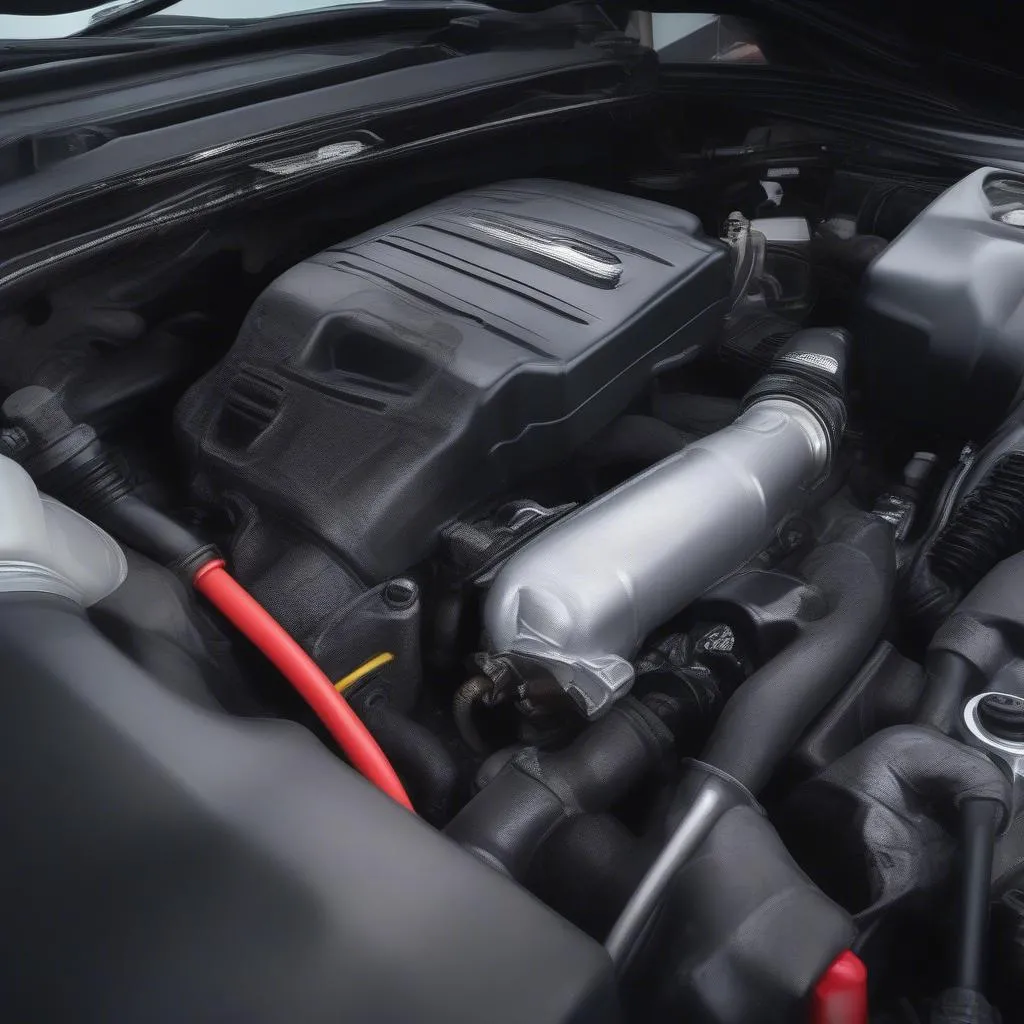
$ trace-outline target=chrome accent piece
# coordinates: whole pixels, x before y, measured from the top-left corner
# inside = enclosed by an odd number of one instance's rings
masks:
[[[570,236],[544,232],[540,229],[529,229],[516,222],[481,216],[473,216],[460,219],[460,223],[485,236],[501,250],[540,265],[563,271],[568,271],[571,275],[602,288],[613,288],[620,282],[624,269],[621,261],[614,253]]]
[[[351,140],[322,146],[315,150],[297,155],[251,164],[255,168],[274,175],[285,176],[303,172],[316,168],[343,162],[360,155],[372,147],[366,142],[358,140]]]
[[[1000,765],[1011,781],[1013,794],[1012,811],[1014,815],[1024,806],[1024,743],[1009,741],[995,736],[988,731],[981,722],[977,709],[983,699],[995,693],[1007,696],[1017,696],[996,690],[990,690],[975,696],[964,706],[962,729],[964,739],[967,743],[988,753],[989,757]]]
[[[1011,770],[1012,775],[1024,777],[1024,742],[1009,741],[993,735],[983,725],[978,714],[978,707],[983,699],[994,694],[1012,697],[1016,695],[994,691],[986,691],[973,698],[968,702],[963,711],[964,725],[967,731],[969,740],[973,740],[991,752],[997,754]]]

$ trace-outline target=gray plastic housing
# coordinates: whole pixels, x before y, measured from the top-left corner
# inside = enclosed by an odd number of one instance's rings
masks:
[[[857,353],[864,397],[887,417],[912,423],[917,431],[930,428],[983,441],[1009,411],[1024,380],[1024,177],[987,167],[969,175],[935,200],[874,260],[867,272],[856,319]]]
[[[696,442],[557,523],[513,556],[498,574],[485,600],[484,623],[492,653],[513,656],[543,666],[589,718],[598,715],[629,690],[635,676],[631,661],[645,638],[707,589],[762,549],[782,519],[798,505],[800,492],[818,480],[830,462],[830,440],[819,417],[794,400],[771,398],[756,402],[731,425]]]
[[[127,575],[126,559],[119,545],[100,528],[68,507],[39,493],[31,477],[19,464],[0,454],[0,593],[43,593],[68,598],[85,608],[116,591]]]

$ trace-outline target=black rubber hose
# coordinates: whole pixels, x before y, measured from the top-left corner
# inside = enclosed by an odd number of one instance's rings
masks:
[[[763,787],[783,757],[793,748],[807,727],[856,672],[877,641],[888,619],[895,577],[895,550],[891,525],[871,515],[856,513],[839,520],[818,548],[802,564],[797,574],[820,591],[827,610],[822,617],[808,624],[788,646],[741,685],[726,704],[700,759],[719,769],[756,794]]]
[[[484,674],[472,677],[460,686],[453,699],[452,712],[455,724],[461,738],[472,751],[479,755],[485,755],[491,752],[492,748],[484,739],[477,726],[474,717],[476,708],[494,695],[494,682]]]
[[[684,785],[694,787],[681,803],[686,806],[664,846],[610,932],[604,944],[621,974],[627,971],[671,881],[733,804],[736,789],[755,795],[765,784],[782,758],[792,749],[811,722],[852,677],[878,640],[888,615],[895,576],[895,547],[891,526],[877,517],[858,513],[840,519],[801,566],[797,574],[818,590],[825,610],[821,617],[807,624],[787,647],[741,685],[727,702],[695,771],[684,777]]]
[[[746,394],[743,401],[744,410],[767,398],[781,397],[800,403],[814,412],[829,436],[831,453],[838,451],[847,421],[846,396],[846,368],[849,357],[850,337],[843,329],[817,327],[802,330],[794,335],[774,360],[770,369]]]
[[[517,879],[523,880],[541,844],[564,822],[579,814],[606,812],[648,774],[665,766],[674,746],[672,734],[655,714],[630,697],[624,699],[602,718],[585,729],[567,748],[550,754],[531,747],[520,751],[459,813],[446,829],[446,833],[481,859]]]
[[[952,734],[956,727],[964,700],[976,674],[974,667],[965,659],[956,653],[945,650],[934,650],[928,656],[926,683],[916,715],[917,724],[931,727],[947,734]]]
[[[649,858],[641,841],[614,815],[606,813],[581,815],[565,822],[539,850],[535,868],[531,870],[530,887],[544,903],[598,940],[602,940],[642,877]],[[595,893],[601,893],[599,900],[594,898]]]
[[[964,802],[961,807],[962,869],[953,987],[984,992],[987,961],[986,956],[991,881],[995,833],[1004,808],[995,800],[972,799]]]
[[[167,567],[188,577],[204,563],[217,556],[216,548],[162,511],[130,493],[124,495],[108,505],[95,509],[92,514],[96,522],[123,543]]]
[[[73,423],[63,408],[60,397],[44,387],[31,386],[15,392],[3,403],[3,413],[23,443],[14,454],[40,487],[97,523],[120,541],[157,562],[190,578],[201,565],[217,556],[216,548],[162,511],[137,497],[118,460],[87,424]]]
[[[372,705],[362,714],[365,724],[379,744],[406,786],[416,810],[430,823],[440,827],[450,819],[459,779],[459,773],[454,760],[440,738],[422,725],[390,707],[382,701]]]

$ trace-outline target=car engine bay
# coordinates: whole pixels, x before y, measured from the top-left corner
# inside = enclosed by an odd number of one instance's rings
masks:
[[[987,167],[956,181],[757,164],[748,145],[740,171],[673,177],[634,168],[610,181],[539,173],[442,188],[377,218],[321,246],[267,235],[234,253],[198,244],[130,274],[131,255],[3,315],[1,650],[19,685],[4,712],[28,736],[45,703],[78,708],[96,735],[72,717],[53,734],[49,821],[82,817],[82,835],[119,836],[165,884],[168,935],[184,904],[242,907],[235,930],[196,947],[226,972],[273,973],[256,935],[273,927],[283,943],[323,929],[364,989],[365,1020],[406,1019],[405,985],[428,1019],[836,1021],[889,1020],[1011,1020],[1024,990],[1024,818],[1019,814],[1024,744],[1024,234],[1024,179]],[[331,685],[314,700],[281,666],[311,661]],[[258,980],[242,1019],[278,1019]],[[395,808],[343,765],[340,754],[418,816]],[[226,874],[200,866],[199,850],[220,851]],[[318,837],[317,823],[337,814],[339,838]],[[26,857],[53,846],[43,821]],[[253,599],[292,640],[274,640]],[[508,966],[501,987],[480,958]],[[355,729],[371,746],[338,746]],[[63,763],[79,741],[94,754]]]

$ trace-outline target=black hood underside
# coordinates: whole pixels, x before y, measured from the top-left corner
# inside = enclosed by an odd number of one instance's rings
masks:
[[[635,8],[657,12],[683,12],[690,10],[749,18],[768,31],[798,33],[806,44],[844,50],[903,79],[928,80],[983,103],[986,89],[997,83],[1020,79],[1020,31],[1024,31],[1024,5],[985,0],[969,5],[930,5],[925,9],[911,0],[643,0],[600,0],[599,6],[618,20]],[[95,0],[0,0],[0,13],[41,16],[86,10],[96,6]],[[527,14],[566,5],[565,0],[488,0],[491,8]],[[131,19],[133,3],[123,4],[125,17]],[[334,7],[339,12],[352,12],[351,5]],[[332,9],[331,0],[324,0],[324,15]],[[244,16],[244,2],[239,3],[239,15]]]

